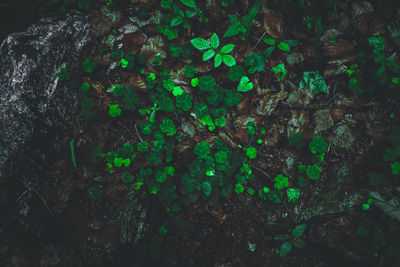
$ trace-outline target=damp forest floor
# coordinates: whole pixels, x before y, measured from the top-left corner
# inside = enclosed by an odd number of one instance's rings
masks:
[[[198,14],[192,18],[184,17],[176,38],[170,39],[159,31],[165,21],[157,21],[157,14],[174,14],[174,7],[165,8],[157,1],[124,1],[91,1],[89,10],[82,10],[90,17],[92,40],[81,55],[81,62],[88,60],[96,64],[92,72],[81,67],[70,76],[80,82],[77,90],[81,103],[75,107],[80,123],[72,135],[76,168],[72,159],[70,145],[47,167],[58,178],[53,187],[37,187],[32,207],[37,209],[38,216],[32,219],[43,234],[39,236],[34,232],[19,239],[17,235],[8,266],[400,266],[400,237],[399,175],[396,163],[399,156],[399,45],[395,19],[399,6],[395,1],[262,1],[245,41],[238,36],[222,38],[229,26],[229,16],[244,17],[259,1],[195,1],[207,23]],[[136,177],[141,170],[149,167],[155,171],[161,166],[174,166],[175,174],[169,178],[175,186],[178,199],[182,191],[181,179],[196,156],[193,151],[203,140],[212,146],[217,138],[222,139],[231,151],[252,147],[257,151],[256,157],[245,157],[251,171],[242,193],[233,173],[222,187],[215,186],[208,195],[203,183],[195,189],[197,200],[176,200],[179,205],[168,204],[157,194],[149,193],[150,184],[136,190],[137,182],[125,183],[121,178],[126,171]],[[137,144],[145,141],[152,146],[154,137],[143,133],[142,121],[149,121],[156,97],[152,98],[152,72],[158,80],[167,69],[173,82],[192,97],[193,107],[187,110],[154,111],[157,130],[163,119],[171,119],[177,130],[173,135],[163,136],[171,146],[172,161],[168,162],[160,153],[161,165],[150,165],[146,154],[136,151]],[[208,41],[217,32],[221,45],[234,44],[235,48],[229,53],[244,70],[234,82],[229,76],[231,68],[223,64],[215,69],[214,58],[202,61],[203,52],[192,46],[191,40],[199,36]],[[193,86],[192,79],[212,75],[219,87],[241,94],[238,103],[228,106],[224,100],[213,106],[212,101],[219,97]],[[211,130],[205,126],[194,107],[194,102],[205,102],[210,108],[225,107],[223,115],[226,124]],[[121,148],[126,143],[133,145],[137,154],[129,167],[107,167],[107,153]],[[116,84],[131,88],[136,96],[135,110],[127,110],[122,98],[112,93]],[[50,5],[40,2],[37,13],[43,16],[51,11],[57,13],[62,4],[58,3]],[[326,143],[325,152],[312,153],[309,145],[320,135]],[[248,77],[254,88],[246,92],[237,91],[242,76]],[[187,11],[186,1],[160,1]],[[299,189],[299,198],[291,202],[287,195],[290,188]],[[116,104],[122,109],[121,116],[111,117],[110,106]],[[305,224],[305,229],[299,237],[293,237],[292,229]],[[280,190],[276,178],[280,175],[289,179]],[[191,78],[184,69],[192,65],[196,72]],[[282,63],[286,70],[275,73],[272,69]],[[76,0],[66,4],[67,10],[78,5]],[[284,242],[290,243],[291,251],[285,255]],[[275,195],[261,194],[266,186]],[[310,172],[304,172],[299,165],[310,166]],[[89,90],[80,89],[83,82],[91,86]],[[131,63],[123,68],[124,59]],[[227,197],[221,193],[226,186]],[[137,218],[145,214],[144,222]],[[253,60],[246,58],[257,53]],[[18,190],[11,186],[5,190]]]

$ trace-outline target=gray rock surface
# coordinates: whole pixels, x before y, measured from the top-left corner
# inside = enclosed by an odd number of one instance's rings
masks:
[[[79,55],[83,48],[89,40],[90,25],[85,17],[77,12],[68,15],[58,20],[50,18],[43,19],[23,32],[10,34],[0,45],[0,129],[2,129],[0,133],[0,182],[11,173],[9,166],[12,161],[24,152],[25,145],[29,142],[34,134],[46,135],[48,129],[67,126],[73,124],[73,109],[77,99],[76,93],[68,87],[66,82],[60,81],[57,74],[61,68],[72,69],[79,64]]]

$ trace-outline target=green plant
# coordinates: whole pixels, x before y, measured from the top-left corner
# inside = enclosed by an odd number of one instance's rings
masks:
[[[299,199],[300,195],[300,189],[294,188],[289,188],[288,190],[287,188],[287,193],[288,201],[291,202],[293,201],[294,202]]]
[[[114,105],[109,105],[109,110],[108,112],[110,116],[114,118],[120,116],[121,114],[121,110],[118,105],[119,104],[112,104]]]
[[[227,15],[229,16],[230,25],[231,24],[226,31],[223,37],[232,37],[238,35],[240,35],[241,40],[247,40],[251,27],[256,16],[259,10],[260,2],[260,0],[257,0],[253,6],[249,9],[249,13],[242,17],[241,21],[235,16],[231,15]]]
[[[90,187],[88,190],[89,197],[93,199],[94,200],[96,200],[102,197],[103,193],[102,189],[103,187],[102,185],[98,185],[100,186]]]
[[[69,80],[71,75],[69,71],[65,68],[60,68],[59,73],[58,71],[57,76],[60,80],[60,81]]]
[[[311,71],[309,72],[304,72],[303,74],[303,78],[300,82],[299,87],[302,88],[306,88],[312,91],[317,94],[318,93],[322,92],[327,93],[329,93],[329,89],[326,84],[323,77],[317,72]]]
[[[305,145],[303,139],[304,139],[304,135],[303,134],[299,132],[295,132],[295,133],[291,135],[288,139],[289,145],[294,147],[299,150],[301,150],[304,146]]]
[[[264,70],[264,59],[260,54],[256,53],[251,53],[246,57],[244,62],[246,67],[250,67],[248,71],[248,73],[252,74],[256,71],[260,71],[259,72]]]
[[[307,176],[312,180],[318,179],[320,177],[322,170],[318,165],[315,164],[311,166],[307,166],[306,173]]]
[[[282,74],[276,78],[278,82],[283,81],[283,80],[285,77],[287,73],[287,71],[285,67],[284,63],[281,63],[276,66],[271,68],[271,71],[277,75]]]
[[[82,66],[84,70],[84,72],[89,73],[93,72],[96,66],[95,62],[93,62],[88,59],[87,58],[84,62],[83,60]]]
[[[90,85],[88,83],[84,82],[81,86],[81,90],[85,92],[86,92],[90,89]]]
[[[245,71],[244,70],[243,66],[239,65],[234,65],[236,66],[231,67],[228,72],[228,77],[231,81],[236,82],[240,81],[242,77],[246,75]]]
[[[279,190],[283,189],[283,188],[288,186],[289,184],[288,177],[286,177],[281,174],[277,175],[274,179],[274,188],[278,189]]]
[[[221,48],[219,53],[216,53],[216,49],[219,47],[220,43],[219,36],[215,33],[213,33],[210,39],[210,42],[200,37],[192,39],[191,42],[194,47],[200,51],[207,50],[203,55],[202,60],[206,61],[210,59],[215,56],[214,63],[214,67],[216,68],[221,65],[222,62],[229,67],[236,65],[235,59],[231,55],[227,55],[234,49],[235,45],[233,44],[229,44],[225,45]]]
[[[253,89],[253,84],[249,79],[247,76],[242,76],[238,85],[237,90],[241,92],[245,92],[249,91]]]
[[[309,147],[311,151],[313,154],[317,154],[324,155],[328,147],[328,143],[325,140],[323,136],[314,136],[312,141],[309,145]]]
[[[270,45],[271,46],[264,50],[263,55],[265,59],[269,57],[272,54],[276,47],[282,51],[287,52],[291,52],[291,47],[297,46],[298,42],[297,40],[288,40],[280,41],[276,46],[277,42],[276,39],[272,38],[263,38],[263,41],[268,45]]]
[[[257,154],[257,149],[254,147],[247,147],[249,148],[244,148],[244,150],[246,151],[246,155],[250,158],[248,159],[252,159],[256,158]]]
[[[297,247],[298,248],[303,248],[305,244],[301,237],[304,233],[306,228],[306,224],[301,224],[292,229],[291,234],[292,235],[279,235],[275,236],[276,241],[277,240],[284,241],[281,246],[280,249],[280,255],[283,259],[284,258],[292,251],[293,246]]]

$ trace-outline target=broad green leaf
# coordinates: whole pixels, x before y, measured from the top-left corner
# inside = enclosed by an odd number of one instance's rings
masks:
[[[290,46],[285,42],[283,41],[279,43],[278,46],[279,49],[286,52],[290,52]]]
[[[283,259],[284,258],[288,255],[287,254],[291,252],[292,248],[292,244],[289,242],[288,241],[284,242],[281,246],[280,251],[280,255]]]
[[[296,40],[285,40],[284,42],[290,46],[291,47],[297,46],[299,42]]]
[[[248,77],[247,76],[243,76],[240,81],[238,86],[237,90],[241,92],[245,92],[249,91],[253,89],[253,83],[251,82],[250,81]]]
[[[304,232],[306,228],[306,224],[302,224],[297,226],[292,230],[292,235],[295,237],[301,237],[299,236],[303,235]]]
[[[215,51],[212,49],[211,49],[207,51],[203,54],[203,61],[206,61],[213,57],[215,55]]]
[[[202,183],[202,190],[207,197],[211,194],[212,188],[211,184],[208,182],[206,181]]]
[[[271,55],[275,48],[275,46],[272,46],[270,47],[265,50],[264,50],[263,54],[264,58],[267,58]]]
[[[222,61],[222,54],[220,53],[216,55],[214,63],[215,68],[216,68],[221,65]]]
[[[233,25],[232,25],[230,26],[229,26],[225,33],[223,37],[225,38],[228,37],[232,37],[237,35],[238,33],[239,35],[239,31],[237,26]]]
[[[182,16],[178,16],[174,18],[173,18],[171,22],[170,26],[176,26],[182,23],[183,22],[183,18]]]
[[[210,48],[211,48],[210,45],[205,39],[198,37],[199,38],[195,38],[191,40],[192,45],[197,49],[200,50],[204,50]]]
[[[218,35],[215,33],[213,33],[210,39],[210,44],[212,48],[216,49],[218,48],[220,43]]]
[[[229,55],[224,55],[223,54],[222,59],[225,65],[229,66],[227,67],[231,67],[237,64],[236,63],[236,62],[233,56]]]
[[[233,44],[228,44],[224,46],[223,46],[221,50],[221,53],[224,54],[230,53],[234,48],[236,46]]]
[[[196,8],[195,0],[181,0],[181,3],[187,6],[192,8]]]
[[[263,40],[266,44],[271,45],[275,45],[276,41],[274,38],[263,38]]]
[[[189,9],[185,11],[187,17],[190,18],[194,17],[197,13],[197,10],[196,9],[192,10]]]

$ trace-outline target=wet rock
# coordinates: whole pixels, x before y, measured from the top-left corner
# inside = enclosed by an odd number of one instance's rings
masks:
[[[79,63],[79,54],[84,46],[88,43],[90,26],[87,20],[79,12],[66,15],[65,19],[59,20],[47,18],[30,27],[26,31],[9,35],[0,45],[0,107],[0,126],[2,130],[0,134],[0,179],[9,173],[6,167],[14,157],[18,157],[17,152],[23,149],[33,136],[39,135],[45,138],[55,127],[61,127],[65,133],[68,125],[73,125],[73,108],[77,98],[74,90],[68,88],[67,83],[59,80],[57,74],[61,68],[74,69]],[[26,152],[31,160],[40,159],[42,155]],[[53,139],[47,139],[46,143],[61,142]]]

